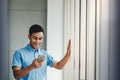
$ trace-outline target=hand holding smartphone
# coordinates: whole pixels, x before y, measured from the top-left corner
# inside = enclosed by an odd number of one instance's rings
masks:
[[[38,62],[44,61],[45,57],[44,55],[38,55],[38,59],[37,57]]]

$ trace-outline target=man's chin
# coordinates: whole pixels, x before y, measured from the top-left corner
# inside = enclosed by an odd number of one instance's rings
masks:
[[[34,49],[38,49],[40,47],[34,47]]]

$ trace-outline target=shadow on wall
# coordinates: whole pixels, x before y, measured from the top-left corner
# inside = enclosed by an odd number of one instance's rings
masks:
[[[0,0],[0,39],[1,37],[0,42],[0,47],[1,45],[0,50],[0,79],[3,80],[8,80],[8,60],[9,46],[9,38],[10,40],[9,35],[10,33],[9,32],[10,28],[9,30],[9,21],[8,23],[9,18],[8,13],[9,15],[8,8],[8,0]]]

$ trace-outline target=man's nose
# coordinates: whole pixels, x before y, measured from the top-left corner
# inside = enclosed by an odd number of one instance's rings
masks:
[[[40,41],[41,40],[37,39],[36,42],[39,43]]]

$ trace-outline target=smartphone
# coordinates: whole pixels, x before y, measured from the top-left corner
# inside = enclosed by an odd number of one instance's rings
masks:
[[[37,57],[38,62],[44,61],[45,57],[44,55],[38,55],[38,59]]]

